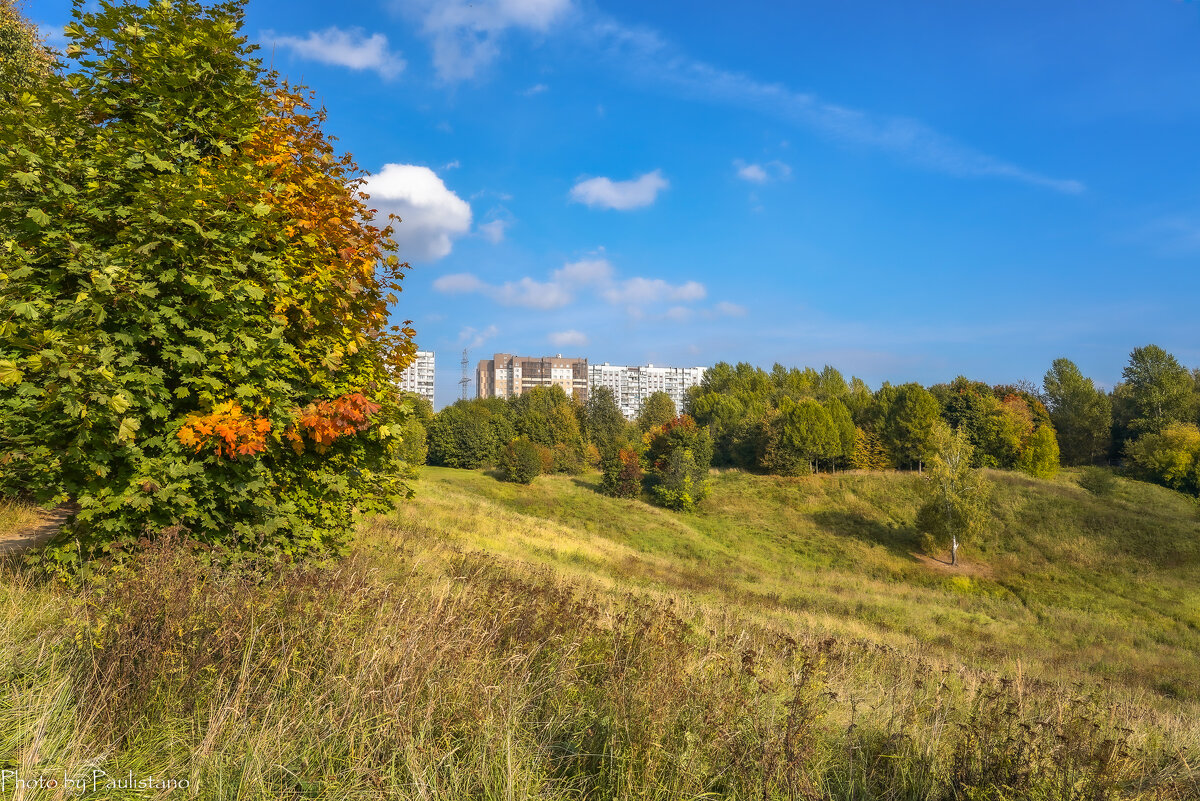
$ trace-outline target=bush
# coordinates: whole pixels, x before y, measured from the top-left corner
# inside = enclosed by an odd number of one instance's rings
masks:
[[[621,498],[635,498],[640,495],[643,481],[643,471],[639,454],[634,450],[627,448],[611,449],[602,460],[603,477],[601,486],[603,492],[611,496]]]
[[[507,444],[501,453],[498,466],[505,481],[523,484],[531,484],[536,477],[542,473],[542,460],[538,446],[526,438],[520,437]]]
[[[553,472],[577,475],[585,471],[586,463],[584,454],[580,448],[564,442],[559,442],[553,446]]]
[[[1081,487],[1094,495],[1102,497],[1110,495],[1116,487],[1116,479],[1110,469],[1095,466],[1083,467],[1078,483]]]
[[[478,404],[459,402],[445,408],[433,416],[428,432],[429,461],[436,465],[457,468],[476,469],[492,462],[496,455],[498,442],[490,411]]]
[[[1060,455],[1058,443],[1054,430],[1049,426],[1043,425],[1036,430],[1026,443],[1018,461],[1018,467],[1024,472],[1034,477],[1045,478],[1053,477],[1058,472],[1060,465]]]
[[[1173,489],[1200,495],[1200,428],[1190,423],[1172,423],[1164,428],[1162,432],[1144,434],[1128,445],[1126,451],[1136,470],[1144,477]]]
[[[666,457],[662,466],[655,471],[656,482],[652,488],[653,494],[659,504],[667,508],[679,511],[692,511],[698,503],[706,497],[710,489],[711,483],[707,478],[708,468],[697,464],[691,450],[686,448],[676,448]]]

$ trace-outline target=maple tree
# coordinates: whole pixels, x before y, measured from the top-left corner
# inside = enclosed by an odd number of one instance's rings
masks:
[[[81,507],[71,532],[79,541],[109,548],[168,527],[181,527],[199,539],[241,547],[273,547],[295,553],[339,544],[356,512],[385,507],[406,491],[401,435],[412,404],[400,400],[391,378],[414,356],[413,330],[389,321],[403,272],[388,225],[376,225],[352,157],[336,154],[308,94],[263,71],[240,32],[243,4],[163,0],[147,5],[102,5],[92,13],[77,5],[67,30],[69,67],[21,89],[0,111],[0,174],[12,188],[0,211],[0,470],[0,490],[48,501],[74,499]]]

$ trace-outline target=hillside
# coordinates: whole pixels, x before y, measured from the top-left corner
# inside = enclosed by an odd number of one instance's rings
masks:
[[[958,570],[921,554],[911,527],[918,479],[904,474],[837,475],[789,480],[724,472],[698,513],[682,515],[596,493],[597,477],[541,477],[530,487],[502,483],[484,472],[425,468],[413,499],[363,525],[348,557],[317,564],[213,563],[207,553],[163,538],[117,570],[93,570],[66,584],[47,581],[12,555],[0,557],[0,768],[8,779],[126,777],[188,783],[188,798],[363,799],[831,799],[835,801],[1192,800],[1200,796],[1200,627],[1196,505],[1182,496],[1124,480],[1104,499],[1084,493],[1070,473],[1051,483],[996,473],[995,525],[983,540],[963,546]],[[100,783],[70,797],[124,799],[136,794]],[[61,790],[34,789],[16,798],[62,798]],[[8,507],[0,516],[11,527],[27,512]]]
[[[1096,497],[1079,487],[1071,470],[1054,481],[1028,479],[1016,473],[995,472],[994,524],[982,539],[962,547],[958,569],[924,555],[912,523],[918,503],[916,477],[907,473],[849,474],[792,479],[727,472],[717,475],[714,491],[697,514],[679,515],[640,502],[612,499],[597,492],[598,476],[540,478],[530,487],[502,483],[483,473],[427,468],[415,500],[397,513],[403,525],[478,549],[628,589],[632,587],[730,609],[786,631],[857,637],[903,649],[917,649],[969,664],[1014,668],[1057,681],[1091,678],[1170,698],[1200,702],[1200,510],[1188,497],[1140,482],[1119,480],[1110,497]]]

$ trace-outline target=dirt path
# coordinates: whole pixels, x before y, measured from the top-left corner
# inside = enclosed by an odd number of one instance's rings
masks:
[[[0,555],[24,551],[42,545],[53,537],[76,509],[70,505],[64,504],[43,514],[37,523],[0,534]]]

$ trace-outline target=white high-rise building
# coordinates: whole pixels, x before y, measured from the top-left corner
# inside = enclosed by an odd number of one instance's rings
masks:
[[[415,360],[403,370],[398,384],[401,390],[417,394],[427,399],[433,406],[434,400],[435,353],[430,351],[417,351]]]
[[[643,402],[650,394],[660,391],[667,393],[675,403],[678,412],[682,412],[687,389],[702,382],[707,367],[663,367],[650,364],[643,366],[622,366],[603,363],[589,365],[589,383],[591,387],[604,386],[612,390],[618,405],[628,420],[636,416]]]

